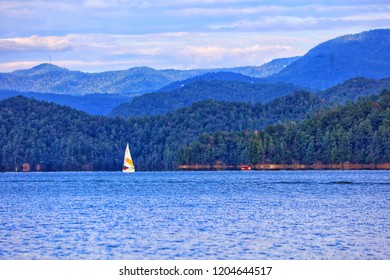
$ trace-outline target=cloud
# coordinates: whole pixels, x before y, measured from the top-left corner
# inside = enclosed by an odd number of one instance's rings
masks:
[[[385,20],[390,20],[390,7],[389,9],[389,13],[376,13],[356,14],[348,16],[342,17],[339,19],[345,21],[358,22],[374,21]]]
[[[188,46],[184,49],[178,52],[178,56],[185,62],[193,62],[189,65],[209,65],[209,68],[218,67],[222,66],[227,67],[249,65],[260,65],[271,60],[276,57],[290,57],[298,54],[302,56],[302,53],[297,53],[291,46],[277,45],[251,45],[253,46],[235,47],[230,48],[214,46],[205,47],[199,46]]]
[[[118,1],[112,0],[87,0],[83,2],[83,7],[90,8],[102,8],[113,7],[117,5],[118,5]]]
[[[37,65],[38,64],[42,63],[42,61],[29,60],[27,61],[20,61],[4,62],[0,63],[0,72],[10,72],[17,69],[24,69],[31,68]]]
[[[260,46],[262,45],[252,45],[254,46],[249,46],[241,48],[236,48],[214,47],[199,47],[189,46],[184,49],[181,53],[189,56],[208,59],[218,59],[235,56],[250,55],[256,55],[260,56],[261,52],[272,51],[287,50],[291,50],[292,48],[288,46],[276,45]]]
[[[301,11],[293,13],[290,11],[298,8],[286,8],[286,11],[290,10],[284,14],[273,14],[272,9],[266,14],[261,14],[254,17],[248,17],[234,21],[225,22],[218,24],[212,24],[209,28],[220,31],[241,32],[264,32],[285,31],[287,32],[297,30],[307,31],[316,30],[327,30],[331,28],[339,29],[343,28],[361,26],[365,25],[371,27],[383,28],[390,27],[390,7],[386,6],[381,7],[363,6],[359,6],[352,9],[347,7],[330,7],[312,6],[300,7]]]
[[[338,1],[334,0],[322,1],[314,1],[302,0],[298,1],[244,0],[189,0],[179,1],[157,0],[137,0],[127,1],[123,0],[47,1],[0,1],[0,26],[9,26],[0,30],[0,37],[41,35],[53,35],[77,33],[135,34],[178,32],[248,32],[284,30],[288,32],[290,27],[294,30],[325,30],[329,22],[334,23],[340,22],[343,27],[347,25],[354,26],[365,24],[364,15],[370,15],[369,27],[376,25],[380,28],[384,23],[390,26],[386,14],[390,13],[389,5],[383,1]],[[346,20],[355,15],[360,15],[360,20]]]
[[[73,46],[71,42],[71,36],[56,36],[42,37],[35,35],[23,38],[0,39],[0,51],[5,52],[12,52],[45,51],[43,52],[50,51],[64,51],[72,49]]]
[[[296,43],[302,41],[291,38],[285,40],[286,44],[279,44],[280,37],[274,36],[263,36],[253,34],[207,33],[166,33],[127,35],[101,34],[72,34],[64,36],[50,36],[46,37],[36,36],[17,38],[0,39],[0,52],[8,52],[7,59],[0,59],[0,69],[17,69],[17,60],[23,61],[23,65],[28,65],[28,61],[21,58],[29,58],[35,62],[38,58],[46,60],[50,54],[54,63],[61,63],[60,66],[87,71],[96,71],[104,66],[110,69],[124,69],[137,66],[148,66],[160,69],[173,67],[182,69],[195,68],[207,68],[221,66],[241,66],[247,63],[259,65],[275,57],[294,56],[298,54],[302,54],[302,50],[296,48]]]
[[[7,64],[4,68],[16,67],[18,60],[25,65],[30,61],[37,62],[52,55],[54,61],[65,63],[64,68],[73,66],[85,70],[116,67],[121,69],[136,66],[149,66],[161,69],[170,67],[187,68],[205,68],[223,66],[241,66],[246,64],[259,65],[273,58],[301,55],[320,42],[348,33],[355,33],[376,28],[390,28],[390,7],[387,2],[374,0],[338,1],[334,0],[320,1],[299,0],[295,1],[279,0],[185,0],[181,1],[159,0],[110,0],[28,1],[14,0],[12,1],[0,1],[0,44],[0,63]]]

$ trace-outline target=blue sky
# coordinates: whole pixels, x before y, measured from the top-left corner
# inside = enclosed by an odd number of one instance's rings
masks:
[[[390,5],[388,1],[365,0],[349,1],[336,0],[319,1],[219,0],[186,0],[178,1],[162,0],[148,1],[138,0],[130,1],[122,0],[48,1],[0,0],[0,72],[7,72],[31,67],[49,61],[50,56],[54,64],[74,70],[93,72],[126,69],[138,66],[147,66],[159,69],[173,68],[180,69],[231,67],[250,65],[261,65],[275,58],[288,57],[305,54],[308,50],[322,42],[344,34],[356,33],[377,28],[390,28]]]

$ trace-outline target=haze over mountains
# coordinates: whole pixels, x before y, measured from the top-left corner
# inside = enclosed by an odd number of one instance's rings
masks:
[[[20,70],[9,73],[0,73],[0,90],[14,90],[24,92],[31,91],[35,92],[78,95],[79,94],[104,93],[119,94],[139,94],[155,91],[174,82],[184,80],[210,72],[231,72],[257,78],[262,78],[268,82],[281,82],[292,83],[302,87],[317,89],[324,89],[354,77],[362,77],[379,79],[390,76],[390,29],[380,29],[349,35],[342,36],[325,42],[315,47],[302,57],[276,59],[261,66],[249,66],[233,68],[181,70],[158,70],[146,67],[138,67],[120,71],[112,71],[97,73],[88,73],[73,71],[50,64],[42,64],[27,70]]]
[[[326,100],[337,101],[354,100],[357,95],[367,95],[366,92],[378,94],[379,90],[387,88],[388,81],[384,78],[390,77],[390,29],[368,31],[358,34],[341,36],[323,43],[315,47],[302,57],[276,59],[261,66],[248,66],[233,68],[181,70],[158,70],[146,67],[137,67],[126,70],[95,73],[88,73],[73,71],[50,64],[42,64],[26,70],[20,70],[9,73],[0,73],[0,99],[22,94],[26,96],[70,106],[92,114],[107,115],[116,107],[112,115],[136,116],[162,114],[178,108],[189,106],[194,102],[206,99],[229,101],[265,103],[298,90],[307,90],[314,92],[337,86],[336,89],[329,89]],[[349,87],[359,88],[356,92]]]
[[[249,74],[254,77],[263,77],[278,72],[289,64],[298,58],[277,59],[261,66],[255,67],[250,66],[234,68],[179,70],[170,69],[164,70],[157,70],[147,67],[137,67],[126,70],[95,73],[88,73],[77,71],[73,71],[50,64],[41,64],[26,70],[20,70],[9,73],[0,73],[0,89],[5,90],[14,90],[22,92],[34,92],[79,95],[101,93],[132,95],[138,95],[144,93],[155,91],[174,82],[183,80],[207,73],[214,72],[228,72],[244,74]]]

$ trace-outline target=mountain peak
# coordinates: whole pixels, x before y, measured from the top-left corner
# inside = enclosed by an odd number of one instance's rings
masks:
[[[345,41],[343,42],[352,41],[359,41],[373,39],[379,39],[383,36],[389,37],[390,33],[390,29],[376,29],[372,30],[366,31],[360,33],[343,35],[332,40],[337,41]]]
[[[378,79],[384,78],[390,76],[390,29],[377,29],[354,34],[345,35],[322,43],[312,49],[302,57],[289,65],[280,72],[271,77],[272,81],[284,81],[315,89],[324,89],[337,84],[354,77],[362,77]]]
[[[36,75],[40,75],[52,72],[68,72],[69,70],[65,68],[60,67],[53,64],[47,63],[42,63],[44,64],[40,64],[29,69],[23,70],[19,70],[12,72],[15,74],[20,74],[32,76]]]

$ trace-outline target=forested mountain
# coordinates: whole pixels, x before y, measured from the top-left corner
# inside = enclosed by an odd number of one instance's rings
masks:
[[[95,115],[107,115],[111,113],[113,109],[117,107],[115,115],[122,115],[129,116],[132,109],[130,105],[122,105],[120,104],[132,102],[133,97],[124,95],[106,94],[70,95],[62,95],[56,94],[0,90],[0,100],[20,95],[45,101],[54,102],[61,105],[65,105]],[[378,94],[384,89],[390,88],[390,78],[379,80],[364,78],[353,78],[339,85],[330,88],[317,94],[329,104],[342,104],[348,101],[352,101],[361,96],[366,96]],[[240,77],[249,81],[253,81],[257,83],[265,83],[258,79],[233,73],[226,73],[218,72],[206,74],[207,79],[214,80],[221,79],[221,82],[230,78],[234,80]],[[231,97],[238,96],[237,101],[242,100],[246,101],[247,94],[242,95],[235,93],[229,98],[235,100]],[[150,104],[145,107],[156,105],[158,111],[160,107],[165,108],[164,106],[152,100]],[[165,103],[172,108],[175,108],[175,100],[169,101],[165,100]],[[212,95],[206,96],[207,100],[214,97]],[[192,96],[198,96],[195,91]],[[149,110],[154,113],[154,107]]]
[[[380,30],[374,30],[352,35],[347,35],[336,38],[323,43],[312,49],[306,54],[294,62],[278,73],[269,78],[270,81],[281,81],[296,84],[305,87],[317,89],[324,89],[342,82],[350,78],[357,77],[362,77],[378,79],[390,76],[390,29],[384,29]]]
[[[112,94],[99,94],[77,95],[55,94],[46,93],[24,92],[12,91],[4,90],[0,90],[0,100],[21,95],[38,100],[53,102],[57,103],[57,104],[69,106],[75,109],[83,111],[93,115],[107,115],[116,107],[123,103],[129,102],[132,100],[131,96]]]
[[[249,82],[243,82],[224,80],[199,80],[169,92],[158,92],[146,94],[134,98],[131,103],[127,103],[120,105],[112,111],[111,115],[127,117],[132,116],[155,115],[166,113],[176,109],[190,106],[195,102],[210,99],[221,101],[242,102],[250,102],[255,103],[259,102],[266,103],[278,97],[290,94],[295,91],[302,89],[294,85],[281,83],[271,84]]]
[[[277,84],[267,84],[258,79],[242,76],[243,80],[252,79],[252,82],[242,82],[228,81],[229,77],[236,77],[236,73],[207,73],[205,80],[198,81],[196,77],[188,84],[169,92],[159,92],[147,94],[137,97],[131,102],[124,103],[115,108],[110,115],[127,117],[133,116],[163,114],[178,108],[189,106],[194,102],[207,99],[240,102],[260,102],[264,104],[276,98],[290,93],[300,88],[296,86],[281,83]],[[349,101],[354,101],[359,97],[378,94],[385,89],[390,89],[390,78],[378,80],[365,78],[352,78],[340,84],[323,91],[316,92],[316,95],[329,105],[343,104]]]
[[[267,83],[262,79],[256,78],[244,75],[239,73],[227,72],[210,72],[204,74],[193,77],[185,80],[181,80],[170,84],[158,90],[159,93],[166,92],[170,92],[181,88],[189,85],[195,82],[204,81],[233,81],[247,83]]]
[[[246,66],[227,68],[222,68],[200,69],[195,69],[192,71],[197,71],[197,75],[202,75],[208,73],[216,73],[220,72],[227,73],[234,73],[255,78],[261,78],[269,76],[275,74],[279,72],[295,61],[301,57],[298,56],[294,56],[296,57],[280,58],[274,59],[269,62],[263,64],[259,66]],[[185,71],[177,70],[173,70],[167,69],[169,70],[161,70],[161,72],[172,73],[172,71],[187,72]],[[183,80],[188,79],[183,76],[178,78],[178,80]]]
[[[122,160],[120,154],[126,142],[130,140],[130,135],[128,131],[128,126],[124,120],[113,120],[103,117],[94,117],[82,112],[52,103],[33,100],[20,96],[0,101],[0,143],[1,151],[0,156],[1,164],[0,171],[14,171],[16,167],[21,171],[22,164],[29,165],[32,169],[57,171],[70,170],[87,170],[91,169],[100,170],[110,170],[120,166]]]
[[[0,141],[0,171],[13,170],[25,163],[30,164],[33,169],[39,164],[41,170],[120,170],[123,158],[123,150],[127,142],[130,144],[134,161],[138,170],[152,170],[175,169],[177,165],[177,153],[180,148],[196,139],[200,134],[216,132],[221,130],[226,131],[254,130],[279,121],[304,118],[308,110],[318,108],[320,100],[315,96],[306,92],[301,92],[281,98],[268,105],[241,103],[230,103],[215,101],[203,101],[194,104],[190,107],[177,110],[164,116],[133,118],[126,121],[120,118],[94,117],[67,107],[21,97],[16,97],[0,101],[0,129],[2,137]]]
[[[319,161],[326,163],[345,161],[361,163],[368,162],[388,162],[390,145],[390,94],[385,90],[380,97],[370,97],[360,101],[356,105],[352,103],[324,112],[324,109],[302,123],[281,124],[260,130],[268,125],[290,120],[302,120],[310,112],[316,111],[325,105],[324,100],[308,92],[299,92],[279,98],[265,105],[245,103],[230,103],[218,101],[203,101],[162,116],[125,119],[94,116],[66,107],[22,97],[16,97],[0,101],[0,132],[2,136],[0,140],[0,171],[9,171],[28,166],[34,169],[57,171],[66,170],[121,170],[124,147],[129,142],[137,170],[175,170],[179,163],[188,164],[211,164],[218,162],[229,164],[272,162],[277,163],[290,163],[297,162],[310,163]]]
[[[361,97],[373,95],[377,95],[381,92],[386,89],[390,89],[390,78],[387,78],[378,80],[366,78],[353,78],[348,80],[341,84],[337,85],[318,93],[321,98],[325,98],[329,103],[336,104],[343,104],[349,101],[356,101],[358,97]]]
[[[87,73],[76,71],[72,71],[49,64],[41,64],[30,69],[15,71],[11,73],[4,73],[0,74],[0,89],[7,90],[14,90],[24,92],[34,92],[64,94],[78,95],[83,94],[101,93],[120,94],[136,94],[154,91],[172,82],[176,81],[175,76],[169,71],[165,73],[148,67],[139,67],[121,71],[112,71],[97,73]],[[198,74],[198,72],[187,71],[184,79]]]
[[[383,91],[381,95],[361,99],[356,103],[350,103],[323,113],[318,113],[301,123],[293,122],[268,127],[261,131],[232,133],[220,132],[213,134],[204,134],[195,141],[180,151],[178,160],[180,164],[189,165],[236,165],[249,163],[253,165],[262,163],[285,164],[312,164],[316,163],[327,164],[346,162],[361,164],[374,163],[390,163],[390,91]]]
[[[155,91],[174,82],[183,80],[210,72],[230,72],[239,73],[256,77],[263,77],[278,72],[297,59],[297,57],[274,60],[261,66],[249,66],[233,68],[207,69],[181,70],[170,69],[162,70],[157,70],[147,67],[137,67],[119,71],[110,71],[98,73],[88,73],[77,71],[73,71],[50,64],[41,64],[26,70],[20,70],[9,73],[0,73],[0,90],[7,90],[25,92],[33,92],[78,95],[93,94],[139,94]]]
[[[227,72],[240,73],[240,74],[252,77],[261,78],[270,76],[274,74],[278,73],[289,65],[294,62],[300,58],[299,56],[295,56],[297,57],[284,58],[280,58],[274,59],[271,61],[260,66],[246,67],[242,67],[222,69],[218,69],[218,71],[223,71]]]
[[[8,73],[0,73],[0,90],[11,90],[23,92],[35,92],[78,95],[95,93],[128,94],[136,95],[156,91],[174,82],[181,81],[210,72],[230,72],[263,79],[268,83],[281,82],[295,84],[303,88],[324,89],[335,85],[353,77],[361,77],[379,79],[390,76],[390,29],[382,29],[363,32],[358,34],[341,36],[323,43],[315,47],[302,57],[277,59],[260,66],[248,66],[232,68],[181,70],[170,69],[158,70],[146,67],[131,68],[127,70],[92,73],[73,71],[50,64],[42,64],[26,70],[21,70]]]

